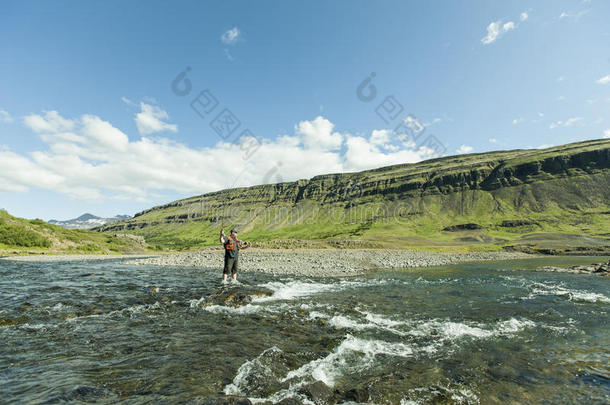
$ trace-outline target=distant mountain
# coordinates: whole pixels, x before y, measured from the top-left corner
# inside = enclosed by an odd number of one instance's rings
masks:
[[[77,218],[63,221],[54,220],[50,220],[49,223],[63,227],[69,229],[89,229],[111,223],[130,218],[132,218],[128,215],[118,215],[113,217],[107,218],[99,217],[89,213],[85,213]]]
[[[48,223],[38,219],[28,220],[12,216],[0,208],[0,256],[8,255],[33,254],[105,254],[128,253],[142,253],[146,252],[147,247],[143,240],[132,235],[119,234],[115,235],[103,234],[89,230],[69,229]]]

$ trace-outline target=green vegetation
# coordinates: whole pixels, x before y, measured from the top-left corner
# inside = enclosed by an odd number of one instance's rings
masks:
[[[519,150],[447,157],[414,164],[404,164],[356,173],[322,175],[308,180],[225,190],[177,201],[142,212],[134,218],[99,228],[106,233],[122,232],[143,236],[149,244],[159,249],[190,250],[217,244],[218,229],[236,226],[241,230],[241,237],[261,246],[375,246],[441,250],[496,250],[500,249],[597,251],[610,248],[610,140],[599,140],[561,146],[544,150]],[[478,224],[481,229],[445,231],[448,227],[470,223]]]
[[[128,238],[114,236],[114,235],[85,230],[71,230],[47,223],[39,219],[29,220],[22,219],[11,216],[4,210],[0,210],[0,255],[8,255],[28,253],[34,254],[43,253],[51,253],[56,254],[63,253],[86,254],[90,253],[99,254],[124,253],[133,253],[146,251],[145,247]]]
[[[38,233],[19,225],[8,222],[3,215],[0,219],[0,244],[22,247],[38,247],[47,248],[51,246],[51,241],[47,238]]]

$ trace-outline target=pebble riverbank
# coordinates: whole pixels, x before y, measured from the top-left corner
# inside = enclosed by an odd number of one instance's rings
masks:
[[[277,275],[290,275],[314,277],[325,276],[347,276],[361,274],[369,270],[399,268],[427,267],[452,264],[471,261],[507,260],[536,257],[525,253],[504,252],[452,253],[440,253],[404,250],[358,249],[309,249],[305,250],[295,249],[250,249],[240,253],[239,264],[240,271],[247,272],[259,272]],[[223,267],[223,252],[217,248],[195,252],[178,254],[164,255],[127,261],[128,264],[170,266],[181,266],[200,267],[218,271]]]

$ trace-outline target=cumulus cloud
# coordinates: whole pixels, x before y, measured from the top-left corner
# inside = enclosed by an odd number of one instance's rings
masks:
[[[44,117],[36,114],[31,114],[25,117],[24,118],[24,124],[35,132],[40,133],[46,132],[49,133],[58,133],[72,130],[75,125],[74,121],[61,117],[57,111],[46,111]]]
[[[235,44],[238,40],[241,34],[240,30],[236,27],[233,28],[228,30],[222,34],[221,39],[221,40],[224,44],[231,45]]]
[[[457,154],[466,154],[470,153],[474,151],[474,148],[471,146],[465,145],[461,145],[456,151]]]
[[[604,138],[610,138],[610,129],[608,129],[604,131]]]
[[[505,32],[507,32],[515,29],[516,27],[514,22],[510,21],[509,21],[502,26],[502,30]]]
[[[302,137],[303,144],[308,148],[312,149],[335,150],[339,148],[343,141],[343,135],[337,132],[333,132],[334,124],[323,117],[319,116],[312,121],[302,121],[297,125],[295,127],[295,132]]]
[[[481,42],[486,45],[490,44],[494,42],[508,32],[516,29],[518,26],[515,22],[511,21],[504,23],[500,20],[489,23],[487,27],[487,33],[485,37],[481,39]],[[520,14],[520,21],[525,22],[528,18],[528,12],[524,12]]]
[[[490,138],[488,139],[489,143],[493,143],[494,144],[498,142],[496,138]]]
[[[0,109],[0,122],[9,123],[13,122],[13,118],[12,117],[7,111]]]
[[[600,78],[597,82],[597,83],[602,84],[609,84],[610,82],[610,75],[607,75],[607,76]]]
[[[549,129],[553,129],[561,127],[569,127],[579,122],[584,118],[581,117],[574,117],[564,121],[557,121],[550,124]]]
[[[438,156],[434,150],[403,141],[391,131],[386,129],[372,131],[369,136],[356,136],[336,131],[333,123],[321,116],[309,121],[302,121],[295,125],[293,134],[282,135],[272,139],[247,137],[222,141],[206,148],[194,148],[166,137],[158,136],[151,138],[143,136],[133,141],[122,131],[96,115],[86,115],[74,119],[65,118],[55,111],[47,111],[40,115],[32,114],[24,119],[24,124],[38,134],[46,147],[26,154],[17,154],[6,148],[0,148],[0,190],[20,192],[33,188],[49,189],[78,199],[101,201],[107,199],[131,199],[143,201],[168,191],[186,194],[198,194],[230,187],[248,186],[272,181],[290,181],[327,173],[353,171],[400,163],[411,163]],[[269,173],[279,168],[278,174],[270,177]]]
[[[140,102],[141,111],[135,117],[135,121],[139,132],[143,135],[148,135],[153,133],[166,131],[177,132],[178,128],[176,125],[167,123],[163,121],[169,119],[168,113],[157,106]]]
[[[524,120],[524,119],[520,117],[520,118],[513,119],[512,124],[515,125],[522,123]]]

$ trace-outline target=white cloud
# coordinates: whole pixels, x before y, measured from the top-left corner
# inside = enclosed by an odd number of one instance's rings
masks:
[[[167,123],[163,121],[169,119],[168,113],[157,106],[152,105],[141,102],[140,104],[141,112],[135,115],[135,120],[139,133],[145,135],[164,131],[177,132],[178,128],[176,125]]]
[[[471,146],[465,145],[461,145],[456,151],[457,154],[466,154],[470,153],[474,151],[474,148]]]
[[[137,105],[137,104],[128,98],[123,96],[121,99],[124,103],[132,107],[138,106]]]
[[[520,118],[513,119],[512,124],[515,125],[522,123],[524,120],[524,119],[520,117]]]
[[[508,32],[516,29],[519,26],[513,21],[509,21],[503,24],[502,20],[498,20],[490,23],[487,27],[487,35],[481,39],[481,42],[486,45],[490,44],[494,42]],[[528,18],[528,12],[524,12],[520,14],[520,21],[525,22]]]
[[[222,42],[228,45],[232,45],[236,43],[237,42],[239,38],[241,33],[239,29],[235,27],[231,29],[222,34],[221,39]]]
[[[11,115],[7,111],[0,109],[0,122],[9,123],[13,122],[13,119]]]
[[[501,32],[501,30],[500,21],[496,22],[493,22],[488,25],[487,30],[487,35],[481,40],[484,44],[488,44],[492,43],[500,36]]]
[[[509,21],[503,25],[503,31],[506,32],[513,30],[516,28],[515,23],[511,21]]]
[[[488,139],[489,143],[493,143],[494,144],[498,142],[496,138],[490,138]]]
[[[597,82],[597,83],[602,84],[609,84],[610,82],[610,75],[607,75],[607,76],[600,78]]]
[[[323,117],[319,116],[312,121],[302,121],[297,125],[295,127],[295,133],[301,137],[304,146],[309,149],[334,150],[340,148],[343,141],[343,135],[336,132],[333,133],[334,124]]]
[[[40,115],[32,114],[24,120],[27,126],[39,134],[46,147],[28,153],[18,154],[0,147],[0,190],[22,192],[32,188],[50,189],[77,199],[101,201],[109,199],[133,199],[141,201],[168,191],[194,195],[230,187],[248,186],[265,182],[290,181],[322,174],[369,169],[385,165],[416,162],[438,156],[433,150],[424,147],[416,148],[415,144],[403,142],[391,130],[375,130],[367,137],[345,134],[334,130],[334,124],[325,118],[317,117],[310,121],[301,121],[295,127],[294,134],[278,136],[274,139],[245,139],[240,142],[219,141],[214,145],[203,148],[193,148],[165,137],[130,139],[120,130],[98,116],[86,115],[72,119],[66,119],[53,110]],[[279,175],[269,176],[272,170],[279,167]]]
[[[576,22],[577,22],[581,19],[580,18],[587,14],[591,9],[589,7],[588,9],[584,9],[580,11],[572,13],[573,12],[568,12],[564,11],[560,14],[559,19],[565,19],[567,18],[572,19]]]
[[[610,129],[608,129],[604,131],[604,138],[610,138]]]
[[[40,133],[54,133],[70,131],[74,128],[75,124],[72,120],[65,119],[59,115],[57,111],[46,111],[44,117],[36,114],[32,114],[24,117],[24,124],[35,132]]]
[[[553,129],[561,127],[569,127],[579,122],[584,118],[581,117],[574,117],[564,121],[557,121],[550,124],[549,129]]]
[[[566,80],[566,77],[564,76],[560,76],[556,79],[558,83],[559,82],[562,82]]]

